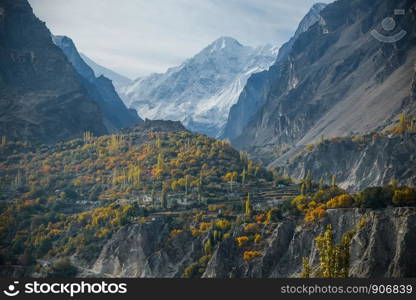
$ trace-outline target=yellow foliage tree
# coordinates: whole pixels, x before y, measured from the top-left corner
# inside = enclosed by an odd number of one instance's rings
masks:
[[[394,191],[393,199],[392,200],[393,204],[397,205],[398,206],[412,205],[416,205],[416,190],[413,188],[402,188],[404,189],[399,189]]]
[[[243,257],[244,261],[248,262],[255,258],[256,257],[263,255],[261,251],[245,251],[243,255]]]
[[[242,247],[246,245],[248,243],[249,239],[247,236],[242,236],[238,237],[235,239],[237,243],[238,247]]]
[[[342,194],[331,199],[326,203],[326,206],[329,208],[338,208],[345,207],[343,208],[352,207],[353,203],[353,199],[350,195],[346,194]]]

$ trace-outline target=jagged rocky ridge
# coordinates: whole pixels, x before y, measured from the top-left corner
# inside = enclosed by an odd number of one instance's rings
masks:
[[[80,78],[81,83],[88,92],[91,98],[95,100],[100,107],[103,113],[104,121],[108,131],[111,132],[134,125],[142,121],[139,117],[134,109],[128,109],[117,94],[111,80],[102,75],[96,78],[94,71],[90,67],[83,59],[78,52],[76,47],[71,39],[65,36],[53,36],[52,38],[55,44],[62,49],[63,52],[82,78]]]
[[[101,110],[79,81],[79,76],[76,71],[59,48],[53,44],[50,33],[45,24],[35,17],[31,8],[26,0],[5,0],[0,2],[0,135],[13,139],[47,142],[49,143],[81,136],[86,130],[98,135],[107,133]]]
[[[353,237],[351,247],[350,277],[416,277],[416,266],[412,256],[416,249],[416,210],[412,208],[389,208],[382,210],[350,209],[330,209],[324,220],[318,224],[311,226],[304,226],[300,220],[287,220],[278,224],[271,235],[265,242],[263,255],[246,264],[242,258],[242,251],[233,239],[242,233],[242,228],[235,230],[233,236],[223,242],[213,254],[203,274],[205,278],[236,278],[298,277],[302,269],[302,257],[308,257],[314,269],[319,264],[319,256],[314,244],[315,237],[323,232],[328,224],[333,224],[336,240],[339,241],[343,233],[355,227],[360,221],[365,220],[365,225]],[[203,235],[196,238],[186,232],[173,239],[169,239],[169,230],[163,219],[156,219],[152,222],[128,226],[121,229],[102,249],[98,259],[89,266],[84,266],[80,276],[142,277],[147,278],[181,277],[186,267],[204,255],[203,246],[207,236]]]

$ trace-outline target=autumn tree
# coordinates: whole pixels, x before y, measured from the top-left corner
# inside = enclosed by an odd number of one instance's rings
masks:
[[[1,145],[0,143],[1,147],[5,147],[7,144],[7,137],[6,136],[2,136],[1,139]]]
[[[398,183],[396,179],[394,177],[391,181],[391,185],[393,190],[397,190],[398,188]]]
[[[232,193],[233,188],[233,184],[236,179],[237,179],[238,173],[236,172],[230,172],[226,174],[223,178],[227,183],[228,181],[230,185],[230,189]]]
[[[353,199],[350,195],[346,194],[342,194],[342,195],[337,196],[329,200],[326,204],[328,208],[338,208],[342,207],[345,208],[352,207],[353,203]]]
[[[245,213],[246,217],[250,217],[252,213],[251,201],[251,197],[250,193],[249,193],[245,202]]]
[[[355,228],[343,234],[340,243],[336,245],[334,241],[334,234],[332,226],[328,224],[326,231],[315,239],[316,246],[319,252],[320,258],[319,270],[317,276],[324,278],[343,278],[348,277],[350,265],[350,247],[351,241],[358,229]]]
[[[88,143],[92,141],[94,137],[92,132],[88,131],[85,131],[83,137],[84,143]]]
[[[163,154],[159,152],[156,165],[152,172],[153,176],[158,179],[161,179],[165,169],[164,160]]]
[[[321,176],[319,183],[319,190],[323,190],[324,188],[324,181],[322,177]]]
[[[208,238],[204,245],[204,251],[206,255],[210,255],[212,254],[212,250],[213,246],[211,241],[212,240]]]
[[[416,190],[412,188],[401,188],[403,189],[398,189],[394,191],[394,193],[392,201],[394,205],[399,206],[416,205]]]
[[[111,135],[111,137],[108,143],[108,150],[112,153],[116,153],[120,148],[122,143],[123,137],[120,135],[119,135],[113,134],[115,135]]]
[[[137,186],[140,185],[141,181],[141,168],[138,166],[129,166],[127,173],[127,179],[129,183]]]
[[[309,259],[307,257],[303,257],[302,260],[302,273],[300,275],[301,278],[310,278],[311,276],[311,268],[309,263]]]

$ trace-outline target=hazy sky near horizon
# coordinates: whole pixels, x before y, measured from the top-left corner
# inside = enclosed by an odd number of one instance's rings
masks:
[[[333,2],[329,0],[318,1],[312,0],[151,0],[28,0],[37,16],[44,21],[54,35],[66,35],[73,39],[79,51],[98,63],[132,79],[155,72],[164,72],[167,68],[175,66],[194,55],[221,36],[230,36],[238,40],[243,44],[255,47],[266,44],[280,45],[289,39],[301,19],[315,2]]]

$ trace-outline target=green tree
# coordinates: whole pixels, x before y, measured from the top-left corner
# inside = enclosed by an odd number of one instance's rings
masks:
[[[186,175],[185,178],[185,194],[188,195],[189,178],[189,175]]]
[[[331,184],[332,187],[336,187],[337,186],[336,181],[336,175],[332,175]]]
[[[306,177],[304,180],[304,183],[305,189],[308,193],[309,192],[312,190],[312,175],[310,170],[309,169]]]
[[[204,251],[206,255],[211,255],[212,253],[212,248],[213,248],[212,244],[211,239],[208,238],[204,245]]]
[[[305,185],[303,182],[300,187],[300,193],[301,195],[305,195]]]

